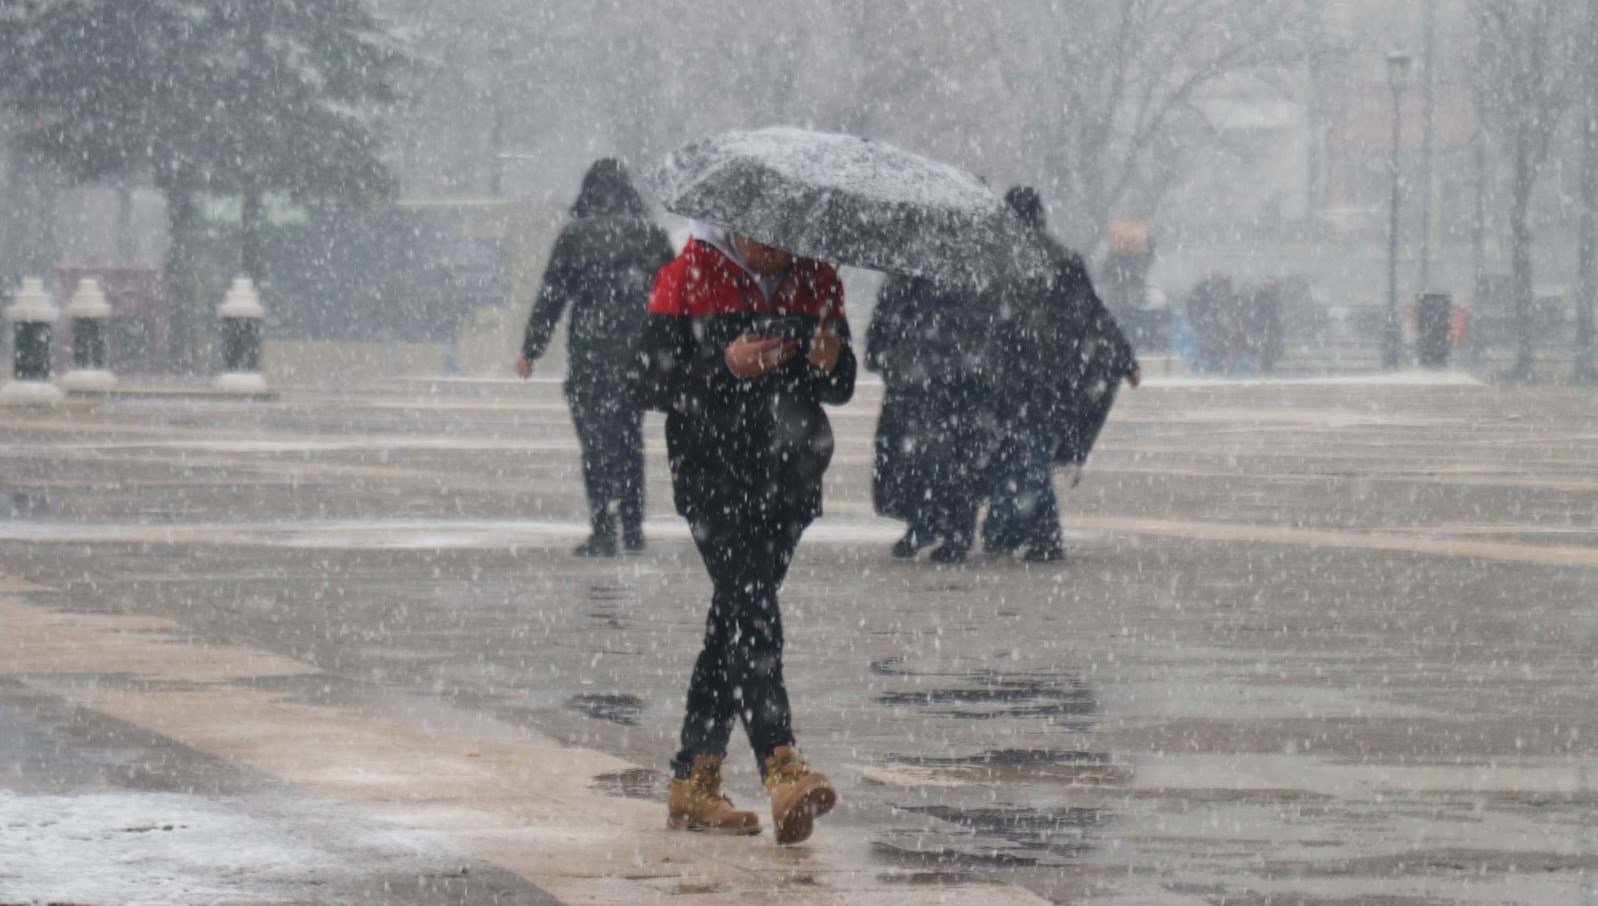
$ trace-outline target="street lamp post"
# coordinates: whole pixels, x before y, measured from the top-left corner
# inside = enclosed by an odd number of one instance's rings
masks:
[[[1400,167],[1402,96],[1406,85],[1411,59],[1407,53],[1395,51],[1387,57],[1389,83],[1393,96],[1392,139],[1390,157],[1391,190],[1388,259],[1388,290],[1387,309],[1383,335],[1383,368],[1394,371],[1399,365],[1401,346],[1401,332],[1397,302],[1398,250],[1400,227]]]
[[[515,58],[512,48],[506,40],[502,38],[494,43],[489,52],[493,70],[492,104],[489,141],[491,157],[489,161],[489,196],[494,199],[504,199],[505,155],[501,153],[505,144],[509,78],[508,73]]]
[[[1424,294],[1433,290],[1431,277],[1433,228],[1435,133],[1436,117],[1435,113],[1437,5],[1436,0],[1425,0],[1423,51],[1421,67],[1422,109],[1422,172],[1420,177],[1421,195],[1421,230],[1419,280],[1418,291]]]

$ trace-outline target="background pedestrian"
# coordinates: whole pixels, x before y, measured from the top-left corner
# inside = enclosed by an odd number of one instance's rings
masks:
[[[938,562],[953,563],[965,560],[974,539],[978,511],[986,493],[987,471],[996,440],[994,425],[994,382],[989,351],[994,308],[978,294],[937,285],[921,278],[890,277],[883,285],[868,333],[867,367],[882,372],[886,391],[877,429],[873,475],[873,498],[877,513],[908,522],[906,534],[892,549],[893,556],[911,559],[921,548],[942,541],[931,555]]]
[[[573,551],[580,556],[614,556],[617,552],[617,522],[621,524],[622,543],[628,551],[643,550],[644,485],[641,410],[636,400],[637,336],[656,271],[673,257],[666,232],[654,223],[621,162],[606,157],[590,166],[571,211],[572,219],[557,238],[526,328],[517,373],[525,379],[533,373],[533,363],[545,353],[564,310],[571,309],[568,337],[568,373],[564,388],[581,449],[583,479],[589,507],[592,534]]]
[[[1058,560],[1065,554],[1051,467],[1057,464],[1082,465],[1108,415],[1118,384],[1125,378],[1136,388],[1142,375],[1130,344],[1095,292],[1083,261],[1049,236],[1041,197],[1031,187],[1017,186],[1006,193],[1006,201],[1031,228],[1048,253],[1050,265],[1044,279],[1014,282],[999,309],[1004,315],[997,325],[999,360],[1003,361],[996,408],[1000,439],[991,475],[989,509],[982,533],[985,550],[1008,553],[1023,549],[1026,560],[1044,562]]]

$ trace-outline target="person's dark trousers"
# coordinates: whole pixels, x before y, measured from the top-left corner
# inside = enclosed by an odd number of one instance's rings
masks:
[[[1009,434],[1002,440],[995,461],[989,510],[982,531],[985,549],[994,552],[1012,552],[1023,546],[1057,547],[1062,543],[1058,503],[1052,481],[1052,457],[1048,439],[1040,435]]]
[[[642,413],[622,392],[606,393],[603,388],[584,389],[568,393],[572,419],[580,442],[583,476],[594,536],[614,539],[618,517],[626,532],[641,531],[643,516],[644,467],[641,425]]]
[[[919,480],[906,502],[911,512],[911,525],[917,532],[941,538],[949,550],[969,551],[974,539],[978,510],[987,493],[987,469],[977,464],[993,448],[986,416],[989,406],[987,388],[982,382],[965,377],[945,378],[929,383],[928,392],[910,427],[919,449],[915,457]]]
[[[980,501],[973,489],[965,486],[968,482],[951,482],[937,488],[937,497],[920,504],[910,522],[910,529],[923,538],[936,538],[963,551],[969,550],[973,544]]]
[[[687,778],[695,755],[725,756],[734,722],[741,717],[762,774],[766,757],[778,746],[793,744],[789,704],[782,673],[783,636],[777,595],[804,527],[803,523],[718,524],[696,523],[690,527],[714,587],[703,646],[692,673],[681,737],[681,749],[672,764],[675,776]]]

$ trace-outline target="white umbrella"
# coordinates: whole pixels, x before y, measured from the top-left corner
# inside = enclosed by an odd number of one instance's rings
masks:
[[[733,131],[691,142],[672,152],[664,166],[645,176],[667,210],[738,233],[799,255],[837,263],[967,285],[1042,272],[1047,259],[1031,232],[996,194],[974,176],[962,170],[873,140],[788,127],[775,127],[752,131]]]

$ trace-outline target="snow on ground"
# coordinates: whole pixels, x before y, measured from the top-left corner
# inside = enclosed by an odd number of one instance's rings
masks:
[[[1447,370],[1410,369],[1402,371],[1333,375],[1249,377],[1195,376],[1146,376],[1142,386],[1172,388],[1261,386],[1282,384],[1300,386],[1404,386],[1417,387],[1440,386],[1485,386],[1486,382],[1466,372]],[[545,375],[526,379],[485,376],[439,376],[398,378],[399,383],[457,384],[464,385],[479,384],[487,386],[528,384],[562,384],[565,375]],[[881,387],[881,377],[863,371],[857,378],[857,386]],[[1145,364],[1145,374],[1159,367],[1152,361]]]
[[[143,541],[161,543],[189,543],[206,542],[273,547],[387,550],[492,549],[538,548],[587,536],[590,527],[585,523],[517,520],[395,520],[286,521],[273,523],[147,524],[91,525],[0,520],[0,541],[79,542]],[[858,521],[818,522],[806,534],[807,540],[835,543],[890,543],[904,534],[901,523],[872,518]],[[646,519],[646,533],[654,539],[688,540],[690,531],[681,519]]]
[[[213,797],[157,791],[104,790],[74,794],[27,794],[0,789],[0,904],[81,904],[85,906],[183,906],[347,902],[355,895],[371,895],[375,886],[403,888],[463,872],[464,859],[448,844],[430,832],[362,820],[339,802],[317,799]]]
[[[1465,372],[1415,369],[1405,371],[1362,374],[1301,377],[1242,378],[1218,377],[1147,377],[1142,385],[1149,387],[1173,388],[1258,386],[1273,385],[1318,386],[1403,386],[1416,387],[1439,386],[1483,386],[1485,382]]]
[[[104,792],[81,795],[23,795],[0,789],[0,903],[117,903],[132,906],[208,906],[220,902],[274,901],[290,886],[301,887],[311,878],[346,868],[337,860],[223,804],[197,796],[163,793]]]

